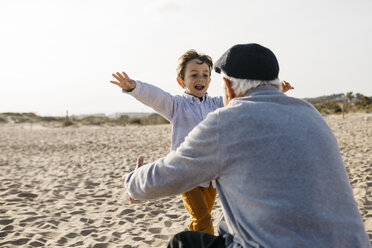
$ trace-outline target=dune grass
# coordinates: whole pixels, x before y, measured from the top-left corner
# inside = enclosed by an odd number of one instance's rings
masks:
[[[160,115],[155,113],[147,115],[140,117],[130,117],[127,115],[121,115],[118,117],[99,116],[91,115],[83,117],[70,117],[40,116],[34,113],[21,113],[7,112],[5,113],[0,113],[0,123],[12,123],[16,124],[27,123],[39,123],[43,125],[47,125],[58,126],[66,127],[76,125],[95,125],[99,126],[101,125],[114,126],[137,125],[151,125],[168,124],[169,122]]]

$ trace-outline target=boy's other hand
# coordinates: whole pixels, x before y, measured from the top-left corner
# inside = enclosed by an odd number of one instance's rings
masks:
[[[125,91],[129,91],[133,90],[136,86],[136,82],[134,80],[130,79],[128,75],[124,72],[120,73],[120,72],[115,73],[117,74],[113,73],[112,76],[118,81],[109,81],[112,83],[119,86],[121,88],[125,90]]]
[[[135,169],[137,169],[142,166],[143,166],[144,158],[143,156],[139,156],[137,159],[137,164]],[[125,190],[129,199],[132,205],[133,204],[135,203],[133,198],[130,197],[126,190]],[[123,176],[122,179],[123,183],[125,180],[125,176]]]
[[[294,87],[292,87],[290,83],[285,81],[280,82],[282,83],[282,92],[284,93],[288,91],[289,90],[294,89]]]

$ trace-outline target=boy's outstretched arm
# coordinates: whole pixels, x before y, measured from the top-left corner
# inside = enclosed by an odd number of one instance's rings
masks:
[[[136,82],[134,80],[130,79],[128,75],[124,72],[122,72],[122,74],[119,72],[118,71],[115,75],[113,72],[112,76],[118,81],[109,81],[112,83],[119,86],[121,88],[125,90],[125,91],[129,91],[133,90],[136,86]]]
[[[173,117],[174,109],[174,103],[175,97],[168,93],[153,85],[149,84],[136,80],[131,79],[125,72],[116,72],[111,75],[117,80],[109,82],[120,87],[124,93],[131,95],[139,101],[147,106],[152,108],[161,115],[168,120],[171,121]]]

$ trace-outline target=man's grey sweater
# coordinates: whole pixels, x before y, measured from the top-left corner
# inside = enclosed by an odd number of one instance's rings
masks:
[[[309,104],[299,99],[288,97],[271,86],[261,86],[250,91],[246,96],[234,99],[228,106],[209,114],[205,120],[192,130],[180,147],[163,158],[142,167],[126,176],[125,186],[131,196],[136,199],[153,199],[182,193],[202,183],[215,179],[229,233],[233,238],[227,247],[371,247],[353,195],[335,137],[321,115]]]

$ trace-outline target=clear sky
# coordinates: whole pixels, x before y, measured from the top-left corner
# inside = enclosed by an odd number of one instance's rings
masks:
[[[173,94],[183,94],[176,81],[177,60],[182,53],[192,48],[211,56],[215,62],[232,45],[243,43],[258,43],[271,49],[277,56],[280,66],[279,78],[289,81],[296,89],[287,95],[302,98],[354,91],[372,97],[372,0],[366,0],[224,0],[36,0],[0,0],[0,112],[34,112],[41,115],[65,115],[67,109],[70,114],[113,113],[118,112],[148,112],[152,110],[131,97],[123,94],[117,86],[109,83],[113,72],[124,70],[132,78],[151,83]],[[222,81],[219,74],[213,73],[209,93],[213,96],[222,94]]]

